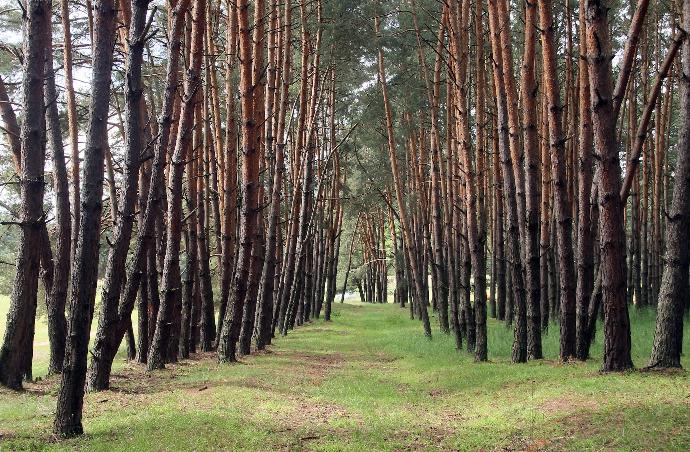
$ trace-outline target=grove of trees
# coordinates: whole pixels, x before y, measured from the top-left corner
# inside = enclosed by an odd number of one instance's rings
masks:
[[[85,0],[23,0],[18,4],[0,0],[0,109],[4,141],[0,146],[2,227],[14,255],[12,293],[0,355],[0,385],[17,390],[32,377],[33,341],[44,308],[50,340],[49,373],[61,375],[54,430],[60,436],[81,435],[84,392],[109,389],[113,364],[124,341],[127,357],[154,372],[198,352],[211,353],[220,363],[232,363],[317,317],[331,321],[332,305],[353,290],[364,302],[387,303],[389,291],[428,337],[451,334],[456,347],[485,362],[492,348],[487,333],[492,318],[513,328],[512,362],[544,359],[542,334],[558,334],[561,361],[587,360],[595,337],[604,343],[602,372],[632,370],[630,309],[656,309],[656,329],[650,363],[635,363],[653,369],[680,368],[684,317],[690,308],[690,0],[640,0],[630,5],[614,0],[405,0]]]

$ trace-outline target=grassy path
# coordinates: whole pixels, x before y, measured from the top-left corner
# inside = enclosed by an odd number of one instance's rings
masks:
[[[454,351],[451,339],[437,334],[432,342],[423,337],[419,323],[408,320],[407,313],[394,306],[336,305],[333,323],[318,321],[277,340],[269,352],[248,357],[236,365],[217,365],[212,355],[199,356],[150,375],[134,364],[119,363],[111,391],[87,395],[85,403],[85,437],[67,441],[56,441],[50,433],[57,383],[53,378],[28,386],[28,390],[19,394],[0,389],[0,449],[165,450],[253,449],[378,450],[421,449],[559,449],[690,450],[690,381],[685,373],[663,375],[638,372],[621,375],[602,375],[597,372],[600,360],[563,366],[549,359],[520,366],[508,363],[513,332],[496,323],[490,324],[489,347],[491,363],[475,364],[467,353]],[[652,313],[633,316],[635,364],[644,365],[651,346]],[[545,337],[545,354],[551,358],[557,355],[557,336],[553,333]]]

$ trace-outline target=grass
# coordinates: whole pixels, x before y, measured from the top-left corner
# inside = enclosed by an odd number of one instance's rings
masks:
[[[32,365],[32,371],[34,378],[40,378],[46,375],[48,371],[50,353],[49,340],[45,310],[40,314],[36,321]],[[10,297],[5,295],[0,295],[0,341],[4,337],[7,315],[10,305]],[[96,301],[97,305],[95,309],[90,334],[92,341],[95,336],[98,323],[98,316],[100,312],[100,285],[97,291]],[[132,315],[132,321],[135,326],[134,330],[136,336],[137,314],[136,308]],[[119,351],[118,356],[122,358],[126,357],[126,350],[124,346]],[[117,363],[114,368],[119,368]],[[39,295],[39,303],[42,302]]]
[[[80,438],[59,441],[50,434],[58,381],[53,377],[31,385],[21,394],[0,389],[0,449],[167,450],[241,449],[246,450],[303,449],[323,450],[476,449],[552,449],[690,450],[690,383],[685,373],[630,372],[623,374],[600,374],[601,344],[595,343],[593,361],[564,365],[555,361],[558,348],[557,327],[544,337],[545,360],[519,365],[509,363],[513,332],[494,320],[489,325],[489,363],[476,364],[468,353],[454,351],[452,338],[436,333],[432,341],[424,338],[419,322],[409,320],[407,311],[392,305],[364,305],[354,302],[335,306],[333,322],[316,321],[278,339],[268,352],[245,357],[238,365],[219,365],[211,355],[199,355],[159,372],[149,373],[119,357],[111,391],[86,395],[84,426],[87,434]],[[652,312],[631,312],[635,364],[645,366],[651,348],[654,318]],[[690,347],[686,328],[685,350]]]

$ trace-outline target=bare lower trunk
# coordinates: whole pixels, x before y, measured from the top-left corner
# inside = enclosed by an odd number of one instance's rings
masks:
[[[620,371],[630,369],[633,365],[631,358],[631,341],[626,292],[625,249],[625,232],[623,226],[623,206],[619,195],[621,187],[620,167],[616,139],[616,117],[613,102],[613,92],[608,15],[609,7],[601,0],[588,0],[586,4],[586,12],[588,63],[592,105],[592,117],[594,144],[600,163],[598,185],[600,205],[600,215],[602,290],[602,302],[604,310],[604,371]]]
[[[203,53],[203,38],[205,11],[205,0],[195,0],[194,5],[190,65],[185,83],[183,100],[180,113],[180,119],[174,152],[172,158],[168,186],[169,190],[166,247],[161,290],[162,297],[156,321],[156,327],[147,361],[147,370],[163,369],[170,340],[174,306],[179,303],[181,287],[179,261],[179,252],[181,235],[182,207],[182,179],[184,167],[191,147],[191,127],[193,119],[195,94],[200,83],[200,70]]]
[[[80,219],[79,234],[72,273],[72,289],[68,339],[54,426],[55,433],[61,436],[72,436],[82,434],[82,412],[87,365],[87,351],[96,292],[98,266],[93,264],[98,261],[103,185],[104,153],[108,143],[107,124],[116,22],[116,10],[111,0],[99,0],[95,5],[95,19],[94,50],[88,131],[86,139],[84,167],[84,188],[81,198],[82,214]]]
[[[579,169],[578,192],[579,203],[578,210],[577,255],[576,319],[576,357],[582,361],[588,358],[588,345],[586,340],[587,330],[587,317],[593,285],[594,273],[593,257],[594,243],[592,235],[591,210],[590,203],[593,172],[592,163],[593,149],[588,64],[579,64],[579,109],[580,117],[579,140]],[[581,61],[584,62],[588,53],[585,27],[581,25],[580,38],[580,49]],[[579,15],[581,24],[585,24],[585,4],[581,1]]]
[[[45,94],[47,125],[49,130],[48,139],[52,152],[54,175],[53,179],[56,202],[55,204],[57,229],[56,234],[57,238],[52,290],[50,292],[48,304],[48,322],[50,342],[50,360],[48,370],[48,374],[61,373],[63,364],[65,348],[67,323],[65,313],[65,309],[68,293],[69,275],[71,263],[71,225],[69,191],[69,184],[57,105],[57,91],[55,85],[55,75],[53,69],[52,46],[50,46],[46,60],[46,71]]]
[[[667,218],[665,266],[661,283],[657,309],[657,318],[653,349],[649,364],[650,367],[661,368],[681,367],[680,361],[682,350],[684,300],[688,299],[688,269],[690,265],[690,202],[690,80],[686,77],[690,72],[690,41],[686,38],[682,46],[683,59],[682,66],[683,77],[678,79],[681,86],[680,102],[681,110],[677,163],[671,208]],[[683,29],[690,30],[690,1],[686,0],[683,3]]]
[[[22,99],[25,115],[20,132],[21,151],[20,196],[21,200],[19,224],[22,229],[16,263],[16,272],[3,342],[0,352],[0,383],[13,389],[21,388],[23,375],[30,374],[36,310],[40,255],[41,232],[45,219],[43,211],[45,143],[45,105],[43,81],[46,73],[45,62],[46,50],[50,45],[50,2],[43,0],[31,0],[26,3],[26,11],[24,19],[26,34],[23,47],[24,61],[22,87]]]
[[[558,74],[554,33],[553,14],[550,0],[539,0],[540,25],[542,32],[542,49],[545,86],[548,105],[548,119],[554,193],[555,215],[556,213],[560,295],[560,360],[566,361],[575,357],[576,330],[575,325],[575,278],[572,239],[572,210],[568,192],[568,184],[566,178],[566,169],[565,140],[562,130],[562,114],[563,106],[561,105],[557,78]]]
[[[139,0],[135,3],[129,34],[129,50],[127,61],[125,93],[126,105],[125,169],[123,179],[122,197],[113,241],[108,257],[101,297],[101,308],[97,332],[92,351],[92,358],[87,387],[92,391],[107,390],[110,371],[111,357],[102,355],[103,345],[118,319],[118,310],[121,292],[126,272],[125,265],[131,239],[136,206],[140,163],[144,148],[144,119],[142,115],[143,90],[141,76],[141,70],[145,40],[145,26],[149,0]]]

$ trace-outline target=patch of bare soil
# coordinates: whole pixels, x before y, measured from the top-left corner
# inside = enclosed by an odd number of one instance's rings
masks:
[[[578,398],[571,395],[565,395],[560,397],[550,398],[537,407],[541,413],[550,414],[562,412],[568,412],[585,409],[586,410],[594,410],[598,409],[600,405],[597,401],[589,399]]]
[[[349,362],[356,363],[364,370],[371,370],[376,369],[378,373],[393,371],[398,370],[395,362],[399,360],[400,358],[385,353],[378,352],[374,353],[358,353],[347,357]]]
[[[466,420],[470,418],[461,414],[454,410],[448,409],[443,409],[436,413],[437,417],[445,424],[457,424]]]
[[[143,364],[132,362],[126,363],[123,368],[112,374],[110,380],[110,392],[119,392],[127,394],[149,394],[163,392],[168,392],[178,389],[198,389],[209,384],[201,381],[190,382],[180,382],[179,377],[187,375],[197,366],[212,365],[216,357],[214,352],[192,354],[189,358],[179,362],[166,364],[165,369],[148,372]]]
[[[294,395],[285,395],[286,399],[293,403],[288,409],[282,409],[271,414],[271,418],[276,427],[271,431],[280,442],[272,447],[277,450],[309,450],[314,447],[314,443],[325,437],[332,436],[343,438],[351,436],[353,431],[361,428],[364,424],[363,420],[340,405]],[[354,421],[357,427],[337,426],[332,423],[339,420]]]
[[[290,351],[292,352],[276,352],[276,355],[281,355],[287,358],[289,362],[290,373],[296,377],[303,376],[307,378],[311,384],[320,385],[328,375],[345,366],[345,357],[339,353],[320,354],[305,352]]]
[[[407,394],[411,392],[412,388],[410,384],[406,383],[397,383],[396,388],[397,392],[401,394]]]
[[[239,386],[251,389],[259,389],[263,391],[275,391],[275,387],[263,380],[251,377],[239,381],[237,384]]]
[[[428,395],[433,399],[435,399],[443,396],[449,392],[441,389],[435,388],[428,391],[427,392]]]
[[[683,377],[687,376],[687,370],[680,368],[671,368],[649,367],[644,367],[638,370],[642,375],[648,375],[654,377],[660,376],[671,377]]]
[[[60,375],[52,375],[50,376],[45,376],[29,382],[25,381],[22,384],[22,389],[18,391],[12,390],[2,386],[0,386],[0,395],[4,395],[12,397],[19,393],[27,394],[28,395],[43,396],[48,394],[55,389],[60,382]]]
[[[532,452],[536,451],[553,450],[553,441],[549,439],[537,439],[520,436],[511,437],[509,444],[494,448],[495,451],[528,451]]]
[[[350,333],[346,331],[340,330],[336,330],[331,328],[323,327],[313,327],[315,328],[310,328],[307,330],[305,330],[305,332],[326,333],[328,333],[332,335],[345,336],[349,335]]]
[[[298,398],[294,399],[295,404],[293,408],[287,415],[277,417],[276,421],[281,427],[285,428],[289,427],[296,428],[304,427],[311,428],[315,428],[322,427],[337,419],[352,419],[351,414],[345,408],[335,404],[310,399]]]
[[[455,434],[455,429],[449,426],[435,425],[424,427],[422,434],[418,431],[413,432],[406,429],[396,430],[389,439],[395,441],[399,441],[406,445],[401,450],[412,451],[443,450],[449,451],[458,449],[452,448],[449,441]]]
[[[158,395],[179,390],[186,391],[191,394],[197,394],[207,390],[214,385],[221,384],[201,381],[180,381],[179,377],[186,375],[197,366],[208,365],[213,353],[200,353],[192,355],[189,360],[166,364],[165,369],[148,372],[143,364],[128,362],[123,367],[111,375],[109,390],[86,394],[87,400],[84,406],[86,416],[94,417],[115,410],[130,407],[139,407],[152,403]]]

